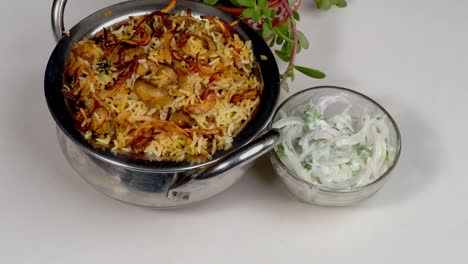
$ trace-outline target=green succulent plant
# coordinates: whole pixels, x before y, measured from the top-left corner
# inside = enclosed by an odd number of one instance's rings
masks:
[[[327,75],[319,70],[295,64],[295,60],[296,54],[300,53],[302,49],[309,49],[309,42],[304,33],[296,28],[296,24],[300,19],[300,14],[292,8],[298,0],[280,0],[279,2],[286,11],[288,19],[281,25],[273,25],[272,21],[276,14],[273,9],[268,6],[268,0],[203,0],[203,2],[210,5],[221,4],[247,8],[241,14],[241,18],[250,18],[257,23],[262,22],[262,29],[258,32],[264,39],[269,41],[271,49],[273,48],[277,56],[282,60],[289,63],[286,69],[281,75],[281,85],[284,90],[289,90],[286,80],[290,79],[294,81],[296,71],[300,72],[310,77],[319,79],[323,78]],[[327,10],[334,6],[341,7],[346,7],[347,3],[345,0],[314,0],[318,9]]]

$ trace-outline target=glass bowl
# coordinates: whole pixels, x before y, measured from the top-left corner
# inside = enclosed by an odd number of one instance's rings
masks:
[[[351,107],[348,112],[356,125],[355,120],[361,120],[365,112],[373,116],[378,114],[385,117],[385,121],[389,129],[389,144],[394,148],[393,155],[393,162],[384,173],[371,182],[366,185],[344,189],[335,189],[309,182],[296,175],[294,171],[285,166],[277,154],[276,150],[271,151],[270,158],[275,171],[290,192],[301,201],[306,203],[325,206],[344,206],[351,205],[368,198],[375,194],[387,181],[391,172],[398,162],[401,146],[400,132],[395,122],[388,112],[376,102],[370,98],[358,92],[345,88],[329,86],[321,86],[306,89],[293,95],[281,104],[278,108],[274,116],[271,124],[273,124],[285,114],[288,116],[295,116],[302,115],[306,109],[307,105],[311,102],[315,104],[322,98],[330,96],[334,96],[345,97],[351,103]],[[331,104],[324,114],[325,118],[342,111],[343,104]]]

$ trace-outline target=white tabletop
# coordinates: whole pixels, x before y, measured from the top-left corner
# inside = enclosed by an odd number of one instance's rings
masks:
[[[1,8],[0,75],[1,79],[0,130],[0,263],[270,263],[467,263],[468,223],[467,191],[468,107],[468,1],[415,0],[411,1],[368,0],[350,1],[348,8],[322,12],[315,11],[311,0],[303,2],[299,27],[309,36],[311,47],[299,55],[298,63],[319,68],[329,74],[325,80],[315,80],[300,76],[292,85],[293,91],[324,84],[338,85],[358,90],[377,100],[394,116],[402,132],[403,147],[400,161],[390,180],[376,196],[356,206],[344,208],[323,208],[299,203],[286,191],[275,176],[268,159],[264,157],[258,160],[241,181],[220,195],[197,205],[175,210],[151,210],[129,205],[107,198],[85,183],[66,162],[57,143],[54,123],[48,111],[43,95],[43,78],[47,60],[54,46],[49,20],[50,0],[8,1]],[[72,25],[91,12],[119,1],[70,0],[67,13],[67,25]]]

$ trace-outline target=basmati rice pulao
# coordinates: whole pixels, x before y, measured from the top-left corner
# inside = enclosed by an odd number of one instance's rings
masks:
[[[243,42],[229,25],[215,17],[196,18],[185,12],[172,15],[157,11],[145,16],[131,17],[125,24],[101,30],[94,39],[86,39],[75,44],[68,59],[65,72],[63,93],[67,104],[76,122],[76,126],[93,145],[119,153],[143,154],[148,158],[161,161],[180,161],[201,162],[210,159],[217,150],[231,148],[234,136],[248,123],[259,104],[262,87],[255,73],[256,61],[252,51],[250,41]]]

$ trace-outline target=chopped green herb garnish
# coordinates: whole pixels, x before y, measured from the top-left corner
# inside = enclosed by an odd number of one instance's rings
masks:
[[[303,113],[309,118],[314,119],[318,119],[323,120],[323,116],[319,113],[318,112],[312,105],[308,105],[307,108],[307,110]]]

